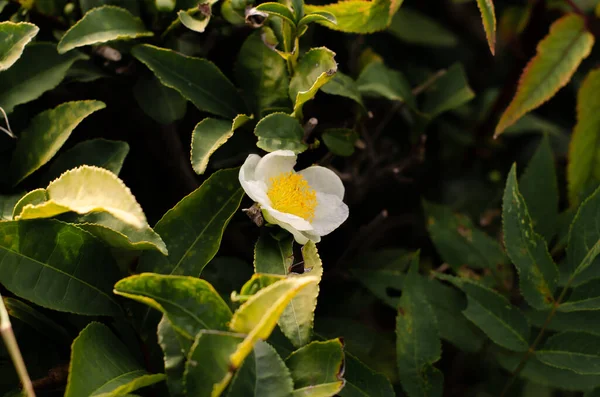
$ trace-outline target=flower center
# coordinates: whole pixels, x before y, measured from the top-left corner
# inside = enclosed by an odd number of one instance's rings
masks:
[[[270,187],[267,192],[267,195],[271,201],[272,207],[277,210],[286,213],[296,215],[310,222],[314,218],[317,202],[315,190],[311,188],[307,181],[302,175],[292,172],[288,172],[269,179]]]

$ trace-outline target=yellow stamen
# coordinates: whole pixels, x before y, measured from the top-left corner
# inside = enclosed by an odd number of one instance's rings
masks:
[[[317,206],[316,193],[302,175],[291,172],[283,173],[275,177],[270,178],[270,187],[267,193],[273,208],[282,212],[296,215],[310,222],[314,219],[316,204]]]

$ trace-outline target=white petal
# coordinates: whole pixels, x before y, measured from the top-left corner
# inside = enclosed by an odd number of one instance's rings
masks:
[[[337,196],[338,198],[343,199],[345,190],[344,186],[339,176],[329,169],[321,166],[311,166],[299,172],[307,181],[310,186],[316,191]]]
[[[263,205],[270,205],[270,201],[266,193],[267,187],[265,183],[261,181],[257,181],[255,177],[255,171],[257,166],[261,159],[261,157],[254,154],[250,154],[240,169],[239,176],[239,180],[243,189],[250,198],[256,202],[258,202]]]
[[[313,227],[310,222],[307,221],[299,216],[279,211],[273,208],[269,205],[260,205],[263,212],[267,212],[270,217],[280,222],[286,223],[295,229],[301,231],[312,231]],[[269,222],[270,223],[276,223],[274,222]]]
[[[338,227],[348,218],[349,210],[347,206],[339,197],[335,195],[317,192],[317,206],[315,210],[315,217],[312,224],[315,233],[321,236],[329,234]]]
[[[255,179],[263,181],[268,184],[269,179],[278,175],[292,171],[294,166],[296,163],[296,156],[291,150],[277,150],[262,157],[256,166],[255,173]]]
[[[291,233],[294,237],[295,241],[302,245],[306,244],[309,240],[309,239],[304,232],[299,231],[290,225],[277,219],[272,217],[267,211],[263,211],[264,218],[268,223],[277,225]]]

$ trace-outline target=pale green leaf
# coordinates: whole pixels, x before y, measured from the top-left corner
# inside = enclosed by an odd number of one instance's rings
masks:
[[[600,375],[600,336],[590,334],[583,332],[564,332],[551,336],[536,353],[536,358],[546,364],[555,367],[569,370],[582,375]]]
[[[94,8],[89,11],[74,25],[63,35],[57,47],[58,52],[62,54],[75,48],[90,45],[104,43],[115,40],[130,39],[141,37],[153,36],[152,32],[146,29],[141,19],[136,17],[123,8],[108,5]]]
[[[425,292],[418,281],[418,259],[413,262],[407,276],[397,310],[396,325],[396,355],[401,384],[403,388],[409,397],[432,396],[441,396],[443,389],[443,374],[432,365],[441,358],[441,344],[437,320],[431,306],[426,299]]]
[[[231,362],[234,368],[238,368],[245,358],[249,353],[258,339],[266,340],[279,320],[279,318],[292,299],[297,295],[305,288],[318,285],[320,278],[313,276],[308,276],[304,277],[291,277],[276,282],[262,289],[242,304],[234,314],[230,324],[231,331],[248,334],[244,341],[238,347],[235,352],[231,357]]]
[[[55,45],[50,43],[32,43],[26,47],[21,56],[10,69],[0,73],[0,105],[7,113],[11,113],[15,106],[29,102],[38,98],[44,93],[57,87],[64,78],[71,65],[78,60],[87,59],[86,55],[76,52],[63,55],[58,54]]]
[[[539,309],[547,308],[554,303],[554,294],[558,279],[558,269],[549,253],[546,240],[534,230],[534,225],[524,198],[519,190],[516,173],[516,165],[513,165],[507,179],[503,200],[503,233],[507,253],[519,273],[520,291],[523,296],[532,307]]]
[[[133,89],[134,96],[138,104],[146,114],[156,121],[162,124],[167,125],[184,117],[187,109],[187,102],[177,90],[168,87],[162,84],[155,75],[151,77],[140,77],[135,85]]]
[[[487,41],[491,51],[492,55],[495,55],[496,33],[496,19],[494,5],[492,0],[477,0],[477,4],[480,11],[483,24],[486,35]]]
[[[295,351],[286,358],[285,363],[290,370],[291,375],[294,382],[294,397],[302,396],[321,397],[327,397],[336,395],[345,386],[345,380],[343,379],[344,361],[344,355],[343,344],[339,338],[326,341],[315,341]]]
[[[31,219],[52,217],[69,211],[84,214],[101,211],[106,212],[120,220],[139,229],[144,228],[148,226],[144,213],[131,192],[119,178],[111,172],[99,167],[85,165],[66,172],[57,179],[51,182],[46,189],[47,201],[40,204],[27,204],[14,219]]]
[[[536,56],[529,61],[520,78],[516,94],[508,107],[502,115],[495,131],[495,136],[499,135],[508,127],[513,124],[525,114],[541,105],[555,95],[557,91],[567,84],[582,60],[588,56],[594,43],[594,36],[587,31],[583,17],[575,14],[567,14],[552,24],[549,34],[538,44]]]
[[[296,24],[296,18],[291,9],[288,7],[286,5],[274,2],[266,2],[258,5],[254,8],[248,11],[246,15],[250,15],[255,11],[267,14],[271,16],[276,16],[281,18],[293,26],[297,25]]]
[[[196,334],[202,329],[227,330],[227,322],[231,319],[232,313],[227,305],[220,296],[208,282],[194,277],[161,275],[152,273],[143,273],[120,280],[114,287],[114,293],[140,302],[162,312],[167,318],[175,330],[193,341]]]
[[[138,272],[151,272],[165,274],[199,276],[206,265],[214,256],[218,250],[225,227],[238,208],[244,193],[239,183],[238,176],[238,169],[217,171],[197,189],[181,200],[177,205],[167,212],[154,228],[164,241],[169,251],[168,258],[156,252],[145,252],[140,259],[138,267]]]
[[[119,174],[124,162],[125,158],[129,152],[129,146],[126,142],[101,139],[95,139],[87,140],[77,144],[70,149],[61,153],[53,160],[43,178],[43,184],[47,184],[58,177],[63,173],[71,169],[84,165],[95,166],[103,168],[117,175]]]
[[[200,13],[198,7],[196,7],[189,10],[180,10],[177,14],[180,22],[186,27],[191,30],[199,33],[203,33],[208,25],[210,21],[210,16],[204,16],[200,18],[197,18],[194,16]]]
[[[99,101],[78,101],[64,103],[53,109],[45,111],[35,116],[24,131],[20,134],[10,165],[13,183],[17,184],[49,161],[58,151],[69,137],[71,133],[83,119],[96,111],[104,108],[105,104]]]
[[[198,174],[202,174],[206,171],[210,157],[215,151],[229,140],[236,129],[248,122],[252,118],[245,115],[238,115],[232,122],[211,118],[207,118],[198,123],[192,132],[191,153],[191,161],[194,171]]]
[[[600,183],[600,153],[596,150],[591,150],[600,144],[600,114],[597,110],[600,106],[600,96],[596,94],[600,91],[600,70],[594,70],[589,73],[579,89],[577,100],[577,123],[573,132],[569,149],[569,161],[567,171],[569,202],[575,207],[591,189],[595,189]]]
[[[337,71],[337,64],[334,59],[335,53],[326,48],[311,48],[299,61],[289,85],[289,95],[294,103],[294,114],[301,114],[303,104],[312,99],[320,88],[329,81]]]
[[[245,104],[236,89],[231,83],[214,64],[204,59],[185,56],[174,51],[149,45],[138,45],[132,49],[132,54],[154,72],[160,81],[166,86],[176,90],[200,109],[226,118],[232,118],[245,113]]]
[[[336,24],[329,21],[318,21],[331,29],[342,31],[348,33],[371,33],[385,29],[389,26],[391,18],[402,4],[404,0],[374,0],[370,1],[362,0],[348,0],[326,5],[305,5],[306,14],[321,12],[326,12],[332,14],[336,20]]]
[[[299,31],[302,27],[311,23],[318,22],[336,24],[337,22],[335,15],[331,14],[330,12],[324,11],[317,11],[304,16],[298,21],[297,28]]]
[[[39,29],[36,25],[26,22],[22,22],[16,23],[8,21],[0,22],[0,71],[3,71],[11,67],[19,58],[22,54],[25,47],[37,34]]]
[[[259,341],[254,346],[253,352],[246,358],[242,366],[233,377],[227,396],[228,397],[291,397],[293,390],[293,382],[289,371],[275,349],[265,342]]]
[[[102,244],[86,232],[74,226],[53,220],[33,220],[31,221],[9,221],[0,223],[0,283],[11,292],[40,306],[56,310],[88,315],[117,315],[122,312],[112,293],[112,286],[118,277],[116,265],[109,252]]]
[[[24,195],[18,200],[14,206],[12,215],[11,219],[13,219],[21,213],[23,209],[26,205],[35,205],[42,204],[48,200],[48,197],[45,189],[39,188],[40,189],[35,189],[29,192]]]
[[[295,153],[301,153],[309,147],[303,141],[304,131],[298,120],[293,117],[283,113],[272,113],[265,117],[257,123],[254,132],[258,139],[257,146],[262,149],[268,152],[272,152],[278,150],[291,150]]]
[[[86,327],[74,341],[72,347],[68,381],[64,397],[117,397],[161,381],[165,378],[163,374],[149,375],[143,368],[128,352],[128,348],[112,333],[108,327],[94,321]]]

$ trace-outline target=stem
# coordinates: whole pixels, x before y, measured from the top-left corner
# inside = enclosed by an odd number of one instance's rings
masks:
[[[574,274],[568,281],[557,300],[554,303],[552,308],[534,341],[520,361],[519,364],[512,374],[510,379],[506,384],[500,396],[503,397],[507,394],[514,381],[523,369],[527,362],[530,356],[534,353],[537,346],[540,343],[547,328],[551,322],[560,304],[564,298],[574,279]]]
[[[8,313],[6,309],[1,294],[0,296],[0,334],[1,334],[10,356],[12,360],[27,397],[35,397],[35,393],[26,367],[16,340],[9,317]]]
[[[565,0],[565,1],[571,8],[573,12],[580,15],[585,17],[585,13],[581,10],[577,4],[575,4],[573,0]]]

